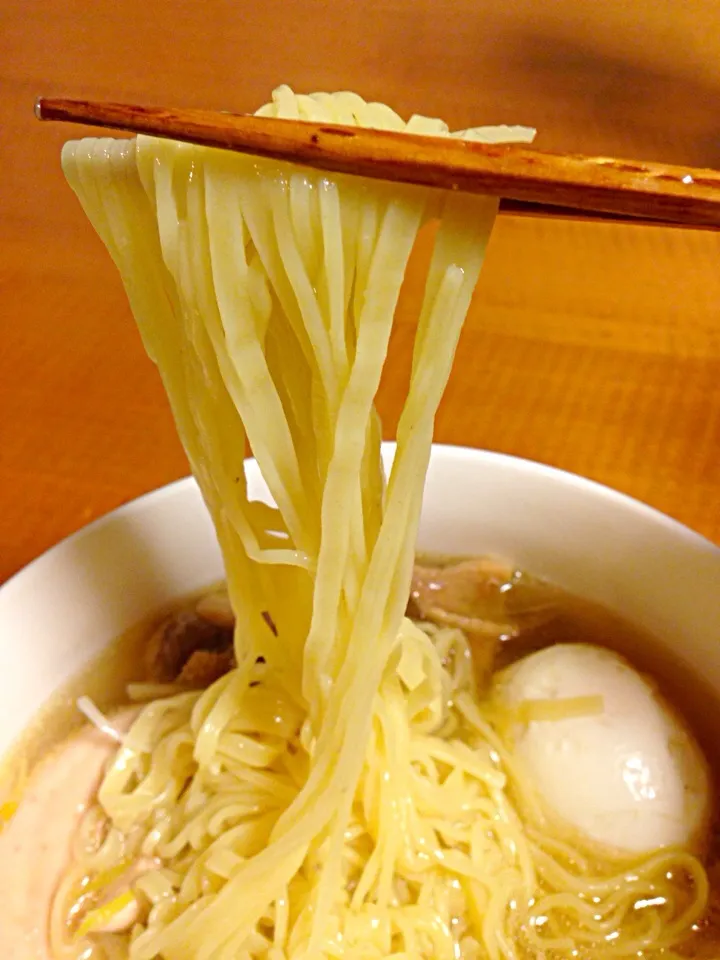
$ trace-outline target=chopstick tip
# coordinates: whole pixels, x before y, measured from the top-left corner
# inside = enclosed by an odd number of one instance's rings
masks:
[[[44,97],[38,96],[35,100],[34,107],[34,111],[35,115],[38,120],[44,120],[44,114],[43,110],[44,104]]]

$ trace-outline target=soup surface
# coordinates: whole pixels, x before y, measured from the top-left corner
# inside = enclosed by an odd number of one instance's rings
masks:
[[[546,834],[534,849],[554,853],[554,867],[539,872],[536,899],[547,904],[542,913],[517,906],[517,957],[653,955],[647,933],[675,924],[674,940],[661,954],[711,958],[720,952],[720,928],[714,916],[720,891],[710,785],[718,768],[717,700],[679,659],[659,652],[651,637],[608,610],[571,595],[493,558],[453,558],[425,555],[416,560],[407,614],[443,652],[443,664],[458,683],[446,692],[448,703],[468,693],[509,764],[519,764],[524,774],[505,785],[527,835]],[[186,599],[129,632],[52,699],[0,767],[3,831],[0,835],[0,928],[5,958],[130,958],[153,911],[180,894],[166,884],[179,859],[175,851],[164,856],[120,829],[97,796],[103,774],[117,759],[118,745],[146,702],[197,697],[232,674],[234,618],[222,585]],[[683,821],[668,845],[661,830],[656,850],[651,826],[645,848],[627,849],[605,842],[609,838],[632,844],[618,827],[626,811],[609,808],[613,828],[574,807],[572,776],[582,758],[573,758],[565,788],[558,794],[542,780],[547,756],[567,750],[595,724],[608,727],[619,708],[625,741],[610,743],[613,750],[626,748],[636,734],[640,750],[651,724],[667,723],[671,775],[679,776]],[[473,929],[479,914],[458,871],[456,903],[447,902],[448,938],[456,957],[484,957]],[[582,666],[587,656],[597,678],[609,665],[612,684],[630,682],[631,705],[624,714],[607,686],[603,694],[562,692],[569,656]],[[268,759],[269,735],[256,734],[243,742],[245,770],[278,772],[277,757]],[[447,712],[426,728],[438,741],[478,746]],[[287,734],[288,751],[302,762],[301,712],[280,705],[275,720],[299,726]],[[552,677],[555,695],[510,697],[529,669],[532,688]],[[455,834],[446,825],[437,827],[445,856],[466,848],[460,823]],[[259,662],[253,684],[260,698],[278,697],[268,676],[272,665]],[[582,775],[591,780],[608,774],[602,739],[594,739],[597,751]],[[404,890],[393,889],[389,909],[413,904],[412,870]],[[113,868],[100,867],[98,855],[109,842],[125,845]],[[568,953],[567,944],[577,932],[576,910],[598,910]],[[418,931],[417,957],[444,943]],[[243,821],[228,816],[214,835],[235,831]],[[363,874],[349,870],[345,879],[350,895]],[[412,665],[395,663],[396,669],[412,687]],[[646,789],[642,814],[651,825],[654,812]],[[442,754],[437,754],[436,785],[443,784]],[[77,707],[87,699],[93,727]],[[157,829],[171,814],[172,804],[158,814]],[[185,777],[176,799],[184,803],[189,780]],[[650,706],[636,715],[633,709],[644,696]],[[659,869],[648,873],[647,861],[659,856]],[[373,848],[358,847],[358,855],[370,860]],[[645,693],[644,676],[660,694]],[[548,671],[539,658],[555,657]],[[578,904],[568,911],[566,901],[574,895]],[[611,798],[613,783],[600,784]],[[546,950],[544,926],[552,929]],[[713,774],[707,775],[700,750]],[[637,915],[655,916],[646,924]]]

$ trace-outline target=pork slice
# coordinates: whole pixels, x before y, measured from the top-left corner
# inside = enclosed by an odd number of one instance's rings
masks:
[[[39,764],[31,775],[16,812],[0,835],[0,952],[3,960],[52,960],[49,939],[49,920],[53,897],[71,856],[71,842],[82,816],[94,798],[107,764],[117,749],[117,744],[94,727],[86,727],[54,749]],[[110,717],[113,727],[126,731],[139,711],[135,708],[125,708]]]

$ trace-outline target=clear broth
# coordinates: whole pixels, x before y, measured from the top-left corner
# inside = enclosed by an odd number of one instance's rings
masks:
[[[609,649],[622,655],[639,671],[651,677],[664,697],[684,719],[696,736],[712,770],[716,797],[720,783],[720,693],[677,655],[661,646],[650,634],[605,607],[585,600],[531,577],[526,577],[522,584],[541,600],[544,594],[553,605],[553,616],[544,623],[530,627],[516,640],[504,641],[500,659],[506,663],[537,649],[559,643],[588,643]],[[46,703],[12,748],[0,761],[0,805],[21,778],[53,747],[65,739],[86,722],[75,706],[79,696],[90,696],[103,712],[127,704],[127,685],[148,680],[144,654],[148,639],[163,621],[177,612],[193,606],[197,599],[214,587],[202,591],[159,611],[118,638]],[[422,556],[417,560],[426,563],[448,562],[448,558]],[[713,851],[719,850],[717,825],[713,830]],[[696,957],[694,949],[688,944],[689,952],[682,956]],[[720,895],[720,891],[714,891],[713,900]]]

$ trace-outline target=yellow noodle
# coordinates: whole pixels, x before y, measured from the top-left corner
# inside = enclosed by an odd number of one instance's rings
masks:
[[[333,175],[141,136],[137,141],[82,141],[64,148],[63,169],[123,278],[147,351],[158,366],[185,450],[217,530],[236,618],[236,669],[203,692],[178,691],[145,705],[98,791],[99,807],[75,847],[75,863],[55,902],[51,933],[56,954],[76,960],[88,944],[69,946],[62,919],[79,903],[78,881],[94,890],[116,863],[152,857],[155,864],[118,896],[141,895],[146,911],[134,928],[111,935],[87,933],[97,949],[133,960],[300,960],[304,957],[523,960],[545,950],[595,959],[674,949],[704,908],[708,883],[701,864],[688,854],[668,850],[631,865],[599,867],[571,836],[545,837],[546,816],[503,741],[503,724],[476,692],[468,641],[458,630],[411,623],[404,616],[434,421],[497,209],[497,201]],[[398,426],[396,454],[387,481],[380,460],[380,425],[374,405],[405,272],[420,230],[431,219],[439,220],[418,315],[410,383]],[[407,125],[389,108],[348,93],[299,96],[282,86],[260,113],[448,136],[443,122],[415,116]],[[277,508],[250,503],[244,462],[248,441]],[[509,128],[465,135],[511,140],[527,137]],[[664,904],[636,910],[636,899],[661,889]],[[102,842],[91,843],[93,823],[107,826]],[[667,872],[686,877],[685,894]]]

